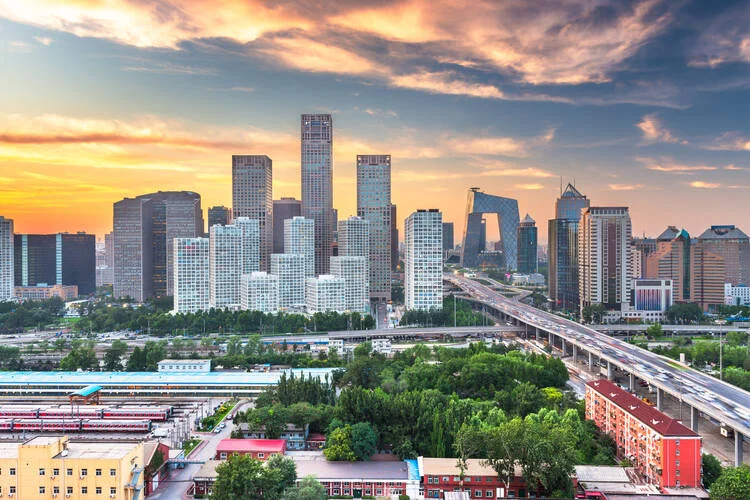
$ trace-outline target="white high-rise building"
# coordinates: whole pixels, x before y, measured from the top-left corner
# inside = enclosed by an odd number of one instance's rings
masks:
[[[11,300],[15,297],[14,284],[14,220],[0,216],[0,301],[7,301]]]
[[[178,313],[192,313],[209,309],[209,238],[176,238],[173,245],[174,279],[174,310]]]
[[[386,301],[391,299],[392,220],[391,187],[391,155],[357,155],[357,215],[363,218],[369,222],[369,244],[370,292],[371,299],[378,301]]]
[[[306,256],[301,254],[284,253],[284,254],[271,254],[271,274],[279,277],[279,308],[286,309],[302,309],[305,305],[305,270]]]
[[[363,256],[369,263],[371,254],[370,249],[370,223],[362,217],[357,216],[353,216],[338,222],[338,256]]]
[[[330,259],[330,266],[331,274],[345,280],[345,288],[346,310],[353,312],[367,312],[369,309],[369,286],[368,282],[369,276],[366,256],[337,256]]]
[[[311,314],[329,312],[344,312],[346,309],[345,284],[344,278],[340,278],[332,275],[325,274],[314,278],[307,278],[305,291],[307,312]]]
[[[264,270],[268,270],[269,260],[273,245],[273,211],[272,188],[272,160],[266,155],[232,155],[232,164],[233,214],[234,218],[243,217],[258,220],[260,245],[259,252],[259,265]]]
[[[241,310],[257,311],[265,313],[276,313],[279,308],[279,277],[275,275],[257,271],[250,274],[243,274],[241,280]]]
[[[631,261],[630,257],[632,233],[628,207],[589,207],[581,212],[578,236],[579,293],[581,313],[584,307],[599,303],[611,310],[622,310],[622,303],[629,303],[632,283]]]
[[[262,244],[259,220],[246,217],[236,217],[231,225],[240,227],[242,231],[242,274],[248,274],[260,270],[261,248]]]
[[[299,216],[284,220],[284,253],[291,254],[301,254],[305,256],[305,277],[313,277],[315,274],[315,237],[314,220]]]
[[[442,310],[443,295],[442,276],[443,271],[442,250],[442,213],[436,209],[418,210],[410,215],[405,221],[405,305],[407,310]]]
[[[240,309],[240,284],[242,272],[242,254],[243,235],[241,227],[232,225],[225,226],[215,225],[210,228],[209,257],[210,292],[209,301],[210,308],[221,308]]]

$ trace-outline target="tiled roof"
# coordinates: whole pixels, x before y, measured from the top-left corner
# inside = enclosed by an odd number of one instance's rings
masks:
[[[609,380],[603,379],[588,382],[587,386],[594,390],[652,429],[663,436],[682,437],[699,437],[699,435],[676,420],[665,414],[624,390]]]
[[[407,464],[402,461],[376,462],[372,461],[364,462],[329,462],[325,460],[311,460],[301,459],[295,461],[297,469],[297,477],[303,477],[310,475],[315,476],[319,481],[328,480],[348,480],[352,481],[373,480],[404,481],[410,479]]]

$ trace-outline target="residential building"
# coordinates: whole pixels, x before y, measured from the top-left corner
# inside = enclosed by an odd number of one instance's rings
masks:
[[[0,302],[13,300],[15,293],[14,288],[15,284],[14,279],[14,220],[0,216]]]
[[[286,441],[286,451],[295,451],[306,450],[306,441],[309,431],[309,426],[300,427],[291,423],[287,423],[278,437]],[[258,439],[263,440],[267,439],[266,434],[266,428],[262,425],[256,429],[251,429],[250,424],[242,422],[238,427],[242,435],[242,439]]]
[[[338,256],[336,257],[331,257],[330,270],[333,276],[344,279],[345,299],[345,310],[353,312],[369,312],[369,286],[368,279],[369,277],[366,257],[362,256]]]
[[[587,306],[600,303],[610,310],[621,310],[623,304],[629,303],[632,280],[630,276],[630,242],[632,237],[629,211],[627,207],[590,207],[582,213],[579,229],[578,242],[579,289],[581,312]]]
[[[299,254],[305,256],[305,277],[315,277],[316,251],[316,234],[314,226],[315,222],[311,219],[303,217],[294,217],[284,221],[284,253],[291,254]]]
[[[568,184],[557,200],[555,206],[555,218],[548,221],[548,257],[549,293],[552,306],[557,309],[566,310],[578,309],[579,305],[578,231],[581,212],[589,207],[590,203],[587,197],[578,190],[572,184]]]
[[[53,498],[57,497],[73,500],[86,500],[90,498],[107,498],[119,500],[129,500],[140,494],[144,487],[143,472],[144,448],[141,442],[88,441],[84,442],[70,442],[67,436],[38,436],[21,443],[8,442],[0,444],[0,494],[20,499]]]
[[[587,382],[585,396],[586,418],[593,421],[601,431],[614,439],[618,457],[629,460],[640,473],[646,477],[649,483],[657,485],[660,489],[674,487],[699,487],[701,483],[701,436],[674,419],[652,407],[607,379]]]
[[[537,230],[534,219],[532,219],[528,213],[520,223],[517,230],[517,271],[520,273],[536,273],[538,269],[537,258]]]
[[[743,285],[737,286],[732,286],[731,283],[725,283],[724,288],[725,305],[740,305],[745,306],[750,305],[750,286]]]
[[[386,338],[373,338],[371,342],[372,347],[372,351],[389,357],[392,353],[392,344],[390,339]]]
[[[630,253],[630,262],[629,266],[631,271],[631,279],[639,279],[644,277],[644,267],[643,254],[635,245],[631,244]]]
[[[656,249],[646,257],[644,274],[647,279],[667,279],[673,282],[673,296],[674,302],[686,302],[690,300],[691,294],[690,278],[691,274],[691,237],[685,229],[679,230],[674,226],[669,226],[656,240]]]
[[[279,277],[279,308],[286,309],[300,310],[305,307],[305,289],[306,257],[302,254],[284,254],[271,254],[271,274]]]
[[[468,194],[466,219],[464,236],[461,251],[461,265],[465,267],[477,267],[480,259],[480,255],[486,248],[486,227],[485,214],[492,214],[497,216],[504,267],[508,271],[517,269],[517,230],[519,223],[518,200],[483,193],[477,188],[470,188]]]
[[[653,238],[644,237],[635,237],[632,239],[631,258],[633,261],[633,279],[648,277],[647,275],[648,257],[657,250],[657,240]]]
[[[209,271],[209,254],[210,244],[208,238],[176,238],[173,245],[174,257],[174,311],[178,313],[194,313],[200,311],[207,311],[209,307],[209,290],[210,286]]]
[[[661,490],[653,484],[646,483],[634,467],[584,465],[576,465],[574,481],[576,486],[576,498],[608,499],[616,495],[617,500],[639,500],[643,498],[660,497]],[[618,495],[627,495],[622,498]]]
[[[200,195],[192,192],[160,192],[138,196],[134,198],[126,198],[114,204],[114,229],[113,233],[114,261],[114,297],[130,297],[137,302],[142,302],[151,297],[173,295],[173,243],[175,238],[195,238],[203,235],[203,222]]]
[[[242,274],[248,274],[260,270],[261,264],[261,248],[262,244],[260,223],[258,219],[252,219],[245,217],[234,217],[233,225],[242,229],[242,243],[241,247],[242,253]]]
[[[266,155],[232,155],[232,164],[233,218],[243,217],[258,220],[260,245],[259,256],[260,270],[268,271],[269,267],[269,260],[273,245],[273,210],[272,187],[272,160]]]
[[[291,218],[301,216],[301,201],[292,197],[283,197],[279,200],[273,200],[273,253],[284,253],[284,221]]]
[[[326,492],[329,497],[336,497],[341,496],[358,498],[363,497],[386,498],[405,494],[412,498],[422,498],[419,494],[419,480],[415,465],[411,466],[404,461],[329,462],[322,457],[318,458],[295,458],[298,481],[307,476],[311,475],[326,488]]]
[[[391,155],[357,155],[357,214],[369,223],[369,267],[370,299],[377,302],[384,302],[391,299],[391,269],[393,226],[391,217],[393,209],[391,201]]]
[[[193,477],[193,494],[196,498],[198,495],[205,497],[210,496],[213,492],[213,487],[218,476],[215,468],[223,462],[219,460],[210,459],[203,463],[200,468]]]
[[[241,227],[232,225],[226,226],[217,226],[210,227],[209,250],[209,308],[219,308],[240,309],[240,283],[243,267],[242,260],[243,232]]]
[[[511,276],[511,283],[514,285],[539,286],[544,286],[545,282],[545,279],[543,275],[538,273],[525,274],[517,273],[513,273]]]
[[[30,300],[46,300],[54,297],[58,297],[65,301],[73,300],[78,297],[78,289],[76,285],[38,285],[34,286],[15,286],[15,296],[19,301]]]
[[[279,277],[275,275],[256,271],[250,274],[243,274],[241,278],[241,310],[257,311],[265,313],[276,313],[279,309]]]
[[[442,275],[443,270],[442,247],[442,213],[436,209],[418,210],[410,215],[405,221],[405,303],[406,309],[417,310],[441,310],[443,298]]]
[[[215,206],[208,209],[208,228],[214,225],[227,225],[231,224],[232,218],[232,211],[230,208],[223,206]],[[205,233],[208,234],[208,231]]]
[[[333,221],[333,157],[332,153],[333,141],[333,122],[330,114],[302,114],[301,119],[301,207],[302,217],[314,220],[315,242],[315,266],[314,275],[327,273],[332,249],[334,228]]]
[[[691,247],[690,260],[690,301],[698,304],[704,311],[715,310],[724,303],[724,287],[726,276],[725,257],[708,249],[716,247],[707,243],[699,238]]]
[[[211,360],[209,359],[204,360],[200,359],[165,359],[157,362],[157,371],[161,373],[191,373],[211,373]]]
[[[361,217],[357,216],[353,216],[339,221],[338,228],[338,240],[339,256],[364,257],[369,262],[371,253],[370,248],[370,222]]]
[[[493,468],[488,465],[483,464],[481,459],[467,459],[465,469],[461,472],[456,459],[419,457],[418,461],[424,492],[424,498],[443,498],[447,492],[461,491],[468,492],[470,499],[521,498],[532,496],[541,496],[540,488],[532,487],[523,480],[521,468],[517,465],[509,485],[497,473]]]
[[[391,270],[393,271],[397,270],[399,263],[399,233],[397,225],[397,207],[394,203],[391,206]]]
[[[346,296],[345,279],[328,274],[324,274],[313,278],[307,278],[305,290],[306,307],[309,314],[314,314],[318,312],[342,312],[346,311]]]
[[[15,234],[14,239],[14,280],[16,285],[27,287],[41,284],[48,285],[76,285],[81,296],[96,292],[96,240],[94,235],[83,233],[60,233],[46,235],[28,234]]]
[[[248,455],[255,459],[262,460],[266,460],[275,454],[286,455],[286,441],[282,439],[222,439],[217,446],[215,457],[216,460],[225,460],[234,455]]]
[[[735,286],[743,284],[750,285],[750,238],[741,230],[733,225],[713,225],[698,237],[698,242],[705,250],[722,257],[724,261],[725,271],[725,282]]]

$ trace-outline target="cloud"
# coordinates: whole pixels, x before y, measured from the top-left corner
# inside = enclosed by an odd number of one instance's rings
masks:
[[[514,188],[522,190],[540,190],[544,189],[544,185],[537,183],[528,183],[526,184],[516,184],[515,183]]]
[[[750,140],[739,132],[733,131],[724,133],[714,140],[711,144],[704,146],[704,149],[712,150],[733,151],[750,151]]]
[[[373,109],[371,108],[367,108],[362,111],[365,113],[372,116],[378,116],[397,117],[398,113],[394,111],[390,110],[384,110],[377,108]]]
[[[505,95],[500,89],[492,85],[470,82],[461,79],[457,73],[451,71],[433,72],[424,72],[401,75],[397,75],[390,77],[389,82],[394,87],[425,91],[433,94],[463,95],[480,98],[499,99],[504,99]]]
[[[641,184],[608,184],[609,189],[613,191],[630,191],[642,189],[644,186]]]
[[[644,164],[648,170],[668,173],[672,173],[680,175],[689,175],[696,172],[705,171],[714,171],[719,169],[720,167],[712,165],[688,165],[677,163],[673,159],[665,158],[657,159],[645,157],[636,157],[637,161]]]
[[[708,26],[703,27],[700,37],[693,47],[689,65],[697,67],[705,67],[714,68],[725,63],[750,63],[750,8],[746,2],[739,2],[735,8],[730,8],[712,20]]]
[[[37,36],[33,38],[39,43],[44,46],[49,46],[55,41],[51,38],[47,37],[41,37]]]
[[[644,140],[649,143],[658,142],[688,144],[686,140],[681,140],[674,136],[671,131],[665,128],[660,120],[655,113],[654,113],[643,116],[642,121],[635,125],[642,131]]]
[[[550,172],[540,169],[532,167],[527,168],[508,168],[488,170],[480,173],[479,176],[492,177],[519,177],[542,178],[556,177],[556,175]]]
[[[215,69],[176,64],[166,62],[144,61],[142,64],[122,67],[122,71],[152,73],[170,75],[184,75],[207,76],[213,76],[218,75],[218,71]]]
[[[716,189],[722,187],[720,183],[707,182],[701,181],[694,181],[689,183],[690,186],[694,188],[703,189]]]
[[[487,136],[483,137],[469,136],[464,136],[454,137],[446,139],[446,144],[451,151],[464,154],[520,157],[525,157],[530,154],[530,150],[534,147],[541,147],[550,143],[555,138],[555,129],[549,129],[541,135],[527,139],[522,139],[504,136]]]

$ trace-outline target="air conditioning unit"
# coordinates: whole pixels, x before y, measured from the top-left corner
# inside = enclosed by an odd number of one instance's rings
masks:
[[[86,478],[88,476],[81,475],[80,478],[82,480]]]
[[[110,498],[114,498],[117,496],[114,494],[110,494]]]
[[[65,497],[68,498],[71,496],[71,493],[66,493]]]
[[[53,493],[52,496],[54,498],[55,498],[59,495],[57,493]]]

